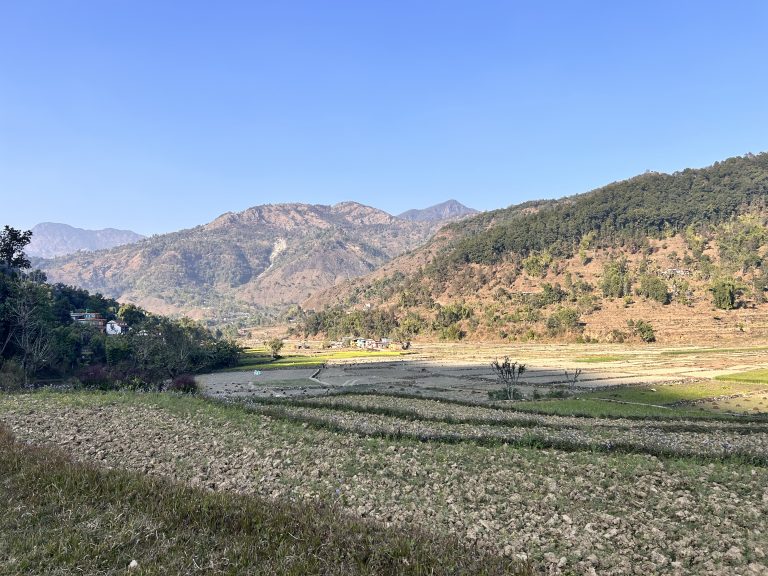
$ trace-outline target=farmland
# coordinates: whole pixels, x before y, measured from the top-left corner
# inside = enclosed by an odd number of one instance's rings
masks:
[[[286,503],[335,510],[348,522],[368,522],[382,530],[381,545],[361,554],[379,563],[403,537],[416,547],[402,557],[436,573],[449,573],[461,563],[459,554],[438,561],[428,555],[447,545],[479,561],[471,570],[478,573],[625,574],[766,574],[765,515],[768,511],[768,423],[761,404],[767,388],[755,378],[715,379],[764,368],[764,350],[747,348],[721,355],[706,349],[545,347],[536,345],[509,351],[473,346],[430,345],[405,356],[326,354],[320,367],[287,366],[254,374],[249,364],[239,371],[210,374],[198,378],[209,399],[156,394],[46,392],[5,396],[0,401],[0,420],[21,442],[62,447],[76,461],[106,469],[126,470],[208,494],[260,499],[266,507]],[[513,352],[528,364],[520,387],[526,399],[514,402],[492,399],[488,393],[499,388],[488,359]],[[130,553],[152,566],[157,542],[134,547]],[[578,367],[583,370],[574,386],[563,374]],[[359,574],[383,564],[363,563],[350,570]],[[221,563],[222,554],[214,542],[210,555]],[[394,571],[407,573],[405,563]]]

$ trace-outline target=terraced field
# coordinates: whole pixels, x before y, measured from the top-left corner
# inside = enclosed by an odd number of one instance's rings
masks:
[[[564,417],[526,414],[507,409],[384,395],[354,394],[307,399],[243,400],[230,404],[162,395],[78,394],[27,394],[0,398],[0,420],[22,441],[63,447],[77,458],[108,467],[127,468],[216,491],[262,495],[277,500],[326,502],[355,516],[395,527],[413,527],[459,539],[464,545],[511,558],[529,558],[543,574],[768,574],[765,518],[768,512],[768,423],[729,418],[703,420],[672,418],[637,419]]]

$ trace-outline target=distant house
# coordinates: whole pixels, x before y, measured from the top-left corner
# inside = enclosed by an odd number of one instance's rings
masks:
[[[70,316],[73,322],[89,326],[98,329],[99,331],[103,331],[107,322],[105,318],[99,313],[86,311],[84,312],[71,312]]]
[[[355,343],[358,348],[370,350],[379,350],[389,348],[390,341],[387,339],[377,340],[360,338],[355,341]]]
[[[127,323],[121,322],[115,320],[111,320],[106,323],[105,327],[105,331],[107,335],[119,335],[127,331]]]
[[[692,275],[692,271],[689,269],[667,268],[663,273],[665,277],[670,278],[676,276],[683,276],[683,277]]]

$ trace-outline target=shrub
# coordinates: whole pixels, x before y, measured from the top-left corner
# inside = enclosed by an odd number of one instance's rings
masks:
[[[456,323],[462,320],[467,319],[473,316],[473,309],[461,303],[454,303],[439,308],[433,324],[433,329],[443,328],[447,328]]]
[[[0,367],[0,390],[5,391],[13,391],[21,389],[23,387],[25,379],[23,370],[19,364],[13,360],[6,360]]]
[[[518,388],[512,388],[509,392],[503,389],[499,390],[488,390],[488,396],[490,400],[522,400],[523,396]]]
[[[646,298],[654,300],[662,304],[669,304],[670,300],[670,295],[668,287],[665,281],[661,278],[651,275],[643,275],[640,280],[640,286],[638,291],[640,295]]]
[[[460,340],[464,338],[466,334],[458,325],[454,324],[440,330],[439,336],[441,340]]]
[[[273,338],[266,343],[271,355],[272,359],[276,359],[279,357],[279,353],[282,349],[284,345],[282,338]]]
[[[185,394],[196,394],[198,391],[198,386],[193,376],[189,374],[184,374],[174,378],[170,384],[166,388],[168,391],[177,392]]]
[[[642,320],[633,321],[628,319],[627,324],[632,330],[634,334],[640,337],[645,343],[655,342],[656,340],[654,329],[650,323]]]
[[[532,277],[545,277],[548,269],[552,262],[552,256],[546,251],[544,252],[532,252],[528,257],[523,260],[523,268],[528,275]]]
[[[551,335],[557,335],[565,332],[581,330],[580,315],[578,311],[572,308],[560,308],[547,319],[546,326]]]
[[[729,310],[735,308],[736,296],[736,287],[734,281],[730,279],[721,279],[713,284],[711,288],[713,295],[713,303],[716,308],[725,310]]]
[[[82,387],[89,388],[94,388],[104,390],[109,390],[116,387],[115,380],[105,365],[97,364],[96,365],[86,366],[82,368],[77,372],[76,377]]]

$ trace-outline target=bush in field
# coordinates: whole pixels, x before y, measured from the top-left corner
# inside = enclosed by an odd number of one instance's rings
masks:
[[[499,381],[505,386],[502,391],[508,400],[522,399],[522,396],[517,388],[521,376],[526,370],[526,365],[516,362],[510,362],[509,357],[507,355],[501,363],[497,358],[490,364],[496,374]]]
[[[640,337],[645,343],[656,342],[655,332],[650,322],[639,320],[635,321],[628,319],[627,324],[634,334]]]
[[[189,374],[183,374],[173,379],[171,383],[167,387],[167,391],[176,392],[187,394],[194,394],[198,392],[198,387],[194,377]]]
[[[280,351],[281,351],[284,345],[282,338],[273,338],[267,342],[267,346],[270,352],[272,359],[277,359]]]
[[[464,338],[466,334],[456,323],[451,325],[440,329],[439,336],[441,340],[453,341],[460,340]]]
[[[495,390],[488,390],[488,396],[490,400],[523,400],[523,395],[518,388],[514,387],[509,391],[505,389]],[[533,396],[536,400],[538,392],[534,391]],[[539,393],[538,398],[541,398]]]

